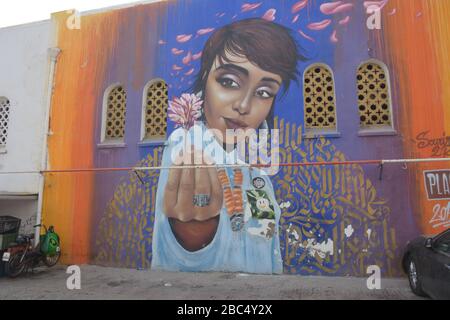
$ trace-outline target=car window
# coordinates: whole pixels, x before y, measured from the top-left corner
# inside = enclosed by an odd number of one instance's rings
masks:
[[[447,231],[444,235],[439,237],[435,244],[436,251],[437,250],[445,253],[449,253],[450,255],[450,231]]]

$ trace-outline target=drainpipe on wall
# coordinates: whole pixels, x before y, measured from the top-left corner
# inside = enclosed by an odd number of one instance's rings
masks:
[[[54,87],[54,82],[56,66],[58,57],[62,49],[55,47],[48,49],[48,53],[50,60],[50,66],[48,82],[47,89],[46,104],[44,118],[44,131],[43,144],[42,142],[43,149],[40,168],[41,171],[47,169],[47,162],[48,148],[47,144],[49,132],[50,114],[52,100],[52,96]],[[36,225],[41,224],[43,204],[43,200],[45,183],[45,178],[42,172],[39,177],[39,185],[38,204],[36,220]],[[35,228],[35,246],[39,245],[40,235],[40,227]]]

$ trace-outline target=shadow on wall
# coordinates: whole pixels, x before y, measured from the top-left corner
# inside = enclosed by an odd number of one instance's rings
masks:
[[[390,208],[386,200],[378,198],[376,190],[359,165],[284,167],[272,180],[282,212],[280,223],[280,239],[285,273],[308,275],[340,275],[365,276],[368,265],[378,265],[387,276],[395,276],[401,273],[398,267],[395,231],[389,225]],[[142,182],[133,172],[120,183],[101,220],[95,236],[94,263],[105,266],[143,269],[150,268],[152,256],[152,240],[156,192],[160,172],[151,171],[141,175]],[[310,139],[302,143],[301,128],[276,118],[275,125],[280,128],[281,146],[280,162],[300,162],[345,161],[345,156],[334,147],[328,139]],[[154,153],[140,162],[137,166],[158,166],[161,162],[162,148],[157,148]]]

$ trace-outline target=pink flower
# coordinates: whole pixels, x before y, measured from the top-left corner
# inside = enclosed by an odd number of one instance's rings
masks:
[[[185,128],[188,131],[201,116],[201,110],[203,102],[201,99],[194,94],[183,94],[180,98],[175,97],[169,104],[168,116],[170,120],[174,122],[176,128],[181,127]]]

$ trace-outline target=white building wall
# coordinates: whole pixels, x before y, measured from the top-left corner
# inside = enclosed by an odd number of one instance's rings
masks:
[[[19,232],[21,234],[33,234],[34,230],[33,226],[36,225],[36,219],[37,207],[38,203],[36,199],[32,198],[25,197],[21,197],[21,200],[15,199],[0,199],[0,216],[12,216],[21,219],[21,226]]]
[[[8,136],[6,147],[0,150],[0,196],[13,195],[22,195],[39,194],[39,174],[35,173],[19,174],[1,174],[9,172],[37,171],[41,170],[42,154],[45,150],[43,140],[46,133],[45,123],[46,99],[49,74],[49,64],[48,49],[51,45],[51,20],[24,25],[0,29],[0,97],[7,97],[11,103]]]

